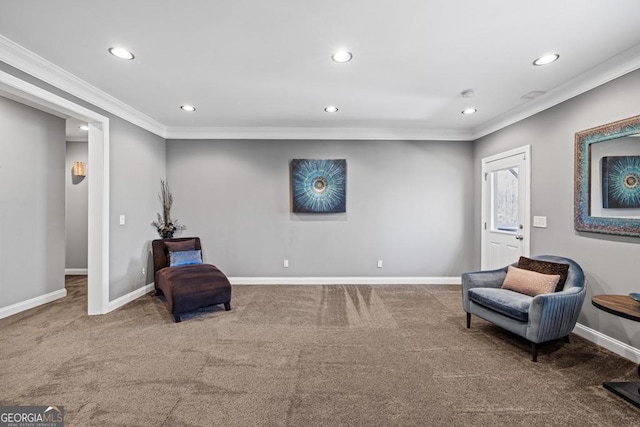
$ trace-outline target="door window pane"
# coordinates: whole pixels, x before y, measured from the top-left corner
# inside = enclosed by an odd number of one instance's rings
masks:
[[[492,187],[493,191],[492,198],[492,229],[500,231],[517,232],[518,228],[518,167],[511,168],[492,172]]]

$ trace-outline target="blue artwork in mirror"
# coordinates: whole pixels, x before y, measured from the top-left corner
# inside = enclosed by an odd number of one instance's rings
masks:
[[[294,159],[291,163],[292,196],[294,213],[339,213],[346,212],[346,159],[330,160],[298,159]]]
[[[603,208],[618,208],[627,209],[640,207],[640,156],[606,156],[602,158],[602,186]]]

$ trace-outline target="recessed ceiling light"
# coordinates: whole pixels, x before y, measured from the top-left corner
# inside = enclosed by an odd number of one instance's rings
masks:
[[[331,56],[331,57],[333,61],[340,63],[344,63],[349,62],[352,58],[353,57],[352,53],[345,50],[341,50],[336,52]]]
[[[546,65],[554,62],[559,59],[559,54],[553,53],[551,54],[547,54],[540,57],[536,59],[533,63],[533,65],[538,66]]]
[[[473,108],[467,108],[461,111],[461,113],[465,115],[469,115],[473,114],[477,112],[477,109]]]
[[[111,53],[111,54],[121,59],[130,60],[134,59],[135,55],[126,49],[119,47],[112,47],[107,50]]]
[[[338,111],[338,108],[335,106],[328,106],[323,110],[326,112],[330,113],[334,113]]]
[[[78,126],[78,128],[84,131],[88,131],[89,130],[89,126],[87,125],[82,125]]]
[[[191,105],[187,105],[185,104],[180,107],[181,109],[188,112],[192,112],[196,110],[196,108],[195,107]]]

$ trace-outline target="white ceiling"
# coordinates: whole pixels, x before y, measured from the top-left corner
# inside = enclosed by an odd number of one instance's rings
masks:
[[[333,0],[313,1],[291,0],[187,0],[116,0],[102,1],[70,0],[28,1],[0,0],[0,32],[5,46],[14,41],[13,53],[0,59],[19,68],[26,68],[14,50],[24,48],[57,66],[86,83],[81,90],[101,90],[123,104],[152,130],[167,137],[233,135],[287,134],[318,137],[358,135],[372,137],[439,137],[445,139],[463,139],[482,135],[627,72],[640,67],[640,0],[482,0]],[[118,60],[106,51],[111,46],[125,46],[137,56],[133,61]],[[561,54],[559,61],[544,67],[533,67],[532,60],[549,51]],[[343,46],[353,53],[353,61],[341,65],[329,59],[333,51]],[[532,102],[521,97],[533,90],[547,93]],[[196,105],[198,111],[187,114],[178,108],[185,103]],[[471,105],[479,110],[474,116],[463,116],[460,111]],[[339,112],[330,115],[322,110],[329,104],[338,106]],[[472,88],[476,96],[466,100],[459,93]]]

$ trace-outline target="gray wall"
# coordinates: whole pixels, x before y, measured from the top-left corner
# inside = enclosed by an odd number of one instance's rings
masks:
[[[111,119],[110,124],[111,138],[110,147],[110,300],[120,297],[154,280],[150,252],[150,241],[159,237],[150,223],[155,219],[155,213],[159,208],[158,193],[160,189],[160,180],[165,178],[165,140],[121,119]],[[125,226],[119,225],[119,215],[125,215]],[[141,274],[144,267],[145,275]]]
[[[66,148],[65,182],[66,192],[66,248],[65,267],[68,269],[87,269],[88,239],[88,177],[74,177],[72,173],[72,169],[74,162],[81,161],[87,163],[88,157],[88,142],[67,141]]]
[[[506,150],[528,144],[532,145],[532,215],[544,215],[548,217],[548,229],[532,228],[531,254],[547,253],[563,255],[574,259],[583,266],[587,276],[588,292],[579,323],[640,349],[640,330],[637,323],[607,314],[593,307],[590,301],[592,296],[598,294],[623,294],[640,291],[639,273],[640,239],[576,232],[573,225],[574,159],[574,136],[576,132],[640,114],[640,71],[636,71],[477,141],[474,155],[475,181],[475,220],[474,265],[479,267],[480,239],[480,194],[481,159]]]
[[[473,249],[468,240],[473,230],[472,144],[467,142],[395,141],[290,141],[260,140],[252,141],[170,140],[167,144],[167,175],[174,197],[173,215],[188,227],[184,235],[199,235],[202,239],[207,260],[217,265],[230,276],[259,277],[425,276],[429,277],[458,276],[472,266]],[[293,158],[347,159],[347,214],[292,214],[290,200],[289,162]],[[290,261],[289,269],[282,268],[284,258]],[[376,268],[377,259],[383,260],[383,269]]]
[[[153,276],[148,273],[150,242],[158,236],[149,224],[155,217],[160,179],[165,177],[165,140],[128,122],[8,65],[0,61],[0,69],[25,81],[110,118],[110,234],[109,238],[110,248],[110,301],[153,281]],[[127,224],[123,226],[118,226],[119,214],[126,214]],[[64,167],[64,146],[62,147],[62,167]],[[142,276],[141,271],[144,266],[147,276]],[[88,174],[92,165],[87,164]],[[64,202],[64,186],[61,198]],[[64,246],[59,252],[64,255]],[[64,243],[64,232],[60,239]]]
[[[0,97],[0,224],[0,307],[5,307],[56,291],[64,289],[64,235],[65,195],[64,178],[65,156],[65,124],[64,120],[4,98]]]

